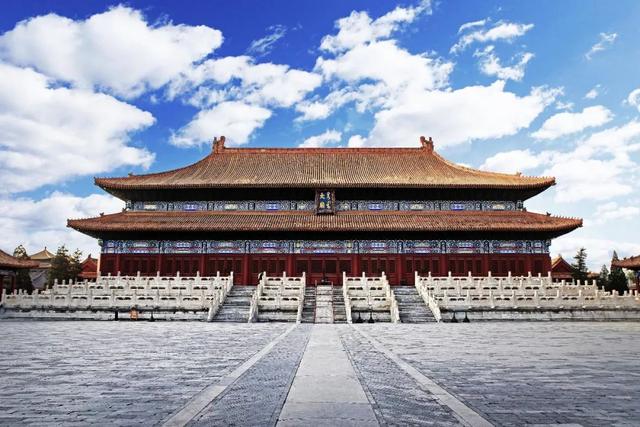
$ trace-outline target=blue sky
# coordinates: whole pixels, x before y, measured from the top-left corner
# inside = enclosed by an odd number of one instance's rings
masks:
[[[96,254],[95,241],[65,228],[65,219],[119,210],[123,204],[94,187],[92,176],[113,176],[166,170],[196,161],[209,151],[212,137],[225,134],[232,146],[416,146],[420,135],[432,136],[440,153],[458,163],[489,170],[556,176],[558,185],[526,203],[530,210],[585,218],[585,227],[554,242],[552,252],[570,257],[580,245],[587,247],[593,269],[608,260],[613,249],[626,256],[640,253],[638,178],[640,132],[640,2],[620,1],[613,6],[598,1],[480,2],[366,2],[362,1],[284,2],[108,2],[6,1],[0,16],[0,198],[0,247],[7,251],[22,243],[30,252],[64,243]]]

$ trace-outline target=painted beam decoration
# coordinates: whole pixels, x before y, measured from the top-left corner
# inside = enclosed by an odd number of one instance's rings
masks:
[[[310,200],[280,200],[264,201],[258,200],[240,201],[236,200],[216,201],[168,201],[126,202],[127,209],[134,211],[271,211],[313,211],[317,209],[319,213],[331,213],[335,211],[513,211],[522,209],[522,203],[510,201],[473,201],[439,200],[344,200],[336,202],[332,191],[320,191],[318,195],[317,204]]]
[[[108,254],[182,254],[186,253],[201,254],[374,254],[524,254],[548,254],[551,242],[548,240],[313,240],[236,240],[224,241],[190,240],[181,241],[165,240],[103,240],[102,245],[102,252]]]

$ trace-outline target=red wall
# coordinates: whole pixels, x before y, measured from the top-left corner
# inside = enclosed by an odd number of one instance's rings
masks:
[[[179,271],[182,276],[194,276],[199,271],[202,276],[215,275],[218,270],[221,275],[227,275],[233,270],[236,284],[256,284],[259,273],[265,271],[270,275],[281,275],[285,270],[288,276],[298,276],[306,271],[308,283],[312,284],[325,278],[341,285],[342,270],[351,276],[360,275],[364,272],[368,275],[378,275],[383,271],[388,275],[391,284],[413,284],[415,270],[421,275],[446,276],[450,270],[453,276],[466,276],[470,271],[473,276],[486,276],[490,270],[494,276],[506,276],[510,271],[512,275],[525,275],[529,273],[546,275],[552,266],[549,254],[350,254],[248,254],[244,255],[210,254],[102,254],[100,262],[101,275],[109,274],[136,275],[138,271],[143,275],[156,275],[159,270],[161,275],[174,275]]]

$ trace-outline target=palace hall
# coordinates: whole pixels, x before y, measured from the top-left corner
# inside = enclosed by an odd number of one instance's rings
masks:
[[[225,137],[215,138],[210,154],[194,164],[166,172],[111,178],[95,178],[96,185],[127,203],[124,211],[83,219],[69,219],[68,226],[98,239],[102,249],[98,267],[102,275],[209,275],[234,273],[234,283],[241,285],[256,284],[260,274],[298,276],[305,272],[309,284],[329,281],[340,286],[343,272],[350,276],[378,276],[384,272],[392,285],[413,285],[415,274],[493,276],[548,274],[552,266],[549,251],[552,239],[582,226],[582,220],[526,211],[525,202],[556,183],[553,177],[533,177],[476,170],[447,161],[434,150],[434,140],[421,137],[419,148],[226,148]]]

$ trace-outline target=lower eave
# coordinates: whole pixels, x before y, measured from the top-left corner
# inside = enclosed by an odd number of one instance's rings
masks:
[[[614,261],[612,261],[611,266],[613,267],[617,267],[630,269],[635,270],[640,270],[640,255],[632,257],[631,257],[620,260]]]
[[[582,226],[582,219],[558,217],[522,211],[487,212],[483,211],[453,212],[449,211],[415,212],[340,212],[333,215],[317,215],[312,212],[286,211],[274,212],[213,212],[209,211],[191,212],[140,212],[127,211],[119,213],[84,219],[68,219],[68,226],[91,236],[98,237],[106,233],[223,233],[281,233],[285,232],[308,233],[410,232],[415,233],[469,232],[500,233],[510,232],[541,233],[555,236],[564,234]]]

